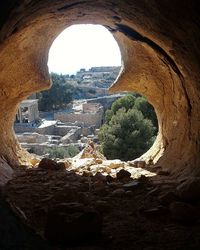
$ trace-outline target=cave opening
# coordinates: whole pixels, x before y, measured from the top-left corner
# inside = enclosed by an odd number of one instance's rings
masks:
[[[116,41],[110,32],[104,27],[100,25],[84,24],[72,25],[60,33],[54,41],[49,51],[48,65],[51,79],[53,84],[49,90],[33,94],[21,103],[16,116],[14,127],[16,134],[21,146],[30,152],[41,157],[49,157],[56,160],[73,157],[85,147],[88,141],[94,141],[96,147],[109,159],[134,160],[144,154],[152,145],[155,140],[158,129],[157,120],[153,107],[149,104],[145,98],[136,93],[130,93],[126,96],[126,92],[114,94],[109,93],[109,87],[115,83],[123,70],[123,62],[121,58],[121,53]],[[111,120],[111,112],[114,120],[116,116],[121,116],[116,125]],[[116,131],[117,127],[121,127],[121,132]],[[136,113],[131,115],[132,108]],[[124,123],[129,123],[123,129]],[[128,133],[123,133],[122,131],[131,131]],[[133,128],[130,127],[133,122]],[[110,140],[107,139],[115,136]],[[108,132],[108,125],[110,128]]]
[[[172,6],[168,1],[131,1],[112,1],[101,0],[94,3],[90,1],[29,1],[16,2],[9,8],[9,2],[1,19],[0,75],[1,91],[0,134],[1,148],[0,181],[5,185],[1,197],[1,207],[3,222],[0,232],[6,231],[0,242],[2,248],[15,248],[26,245],[31,249],[49,249],[43,237],[56,244],[72,244],[76,241],[91,243],[91,238],[100,240],[100,247],[106,245],[107,249],[173,249],[178,248],[199,249],[199,178],[193,176],[199,176],[199,98],[199,54],[198,9],[194,1],[175,2]],[[19,102],[33,93],[49,88],[51,84],[47,64],[49,48],[57,35],[67,26],[78,23],[87,23],[102,24],[110,30],[118,42],[122,55],[124,67],[116,82],[110,88],[110,92],[119,91],[137,92],[147,97],[155,109],[159,124],[158,135],[152,148],[137,162],[128,162],[123,165],[120,161],[109,161],[107,171],[113,173],[120,169],[116,178],[102,176],[100,172],[92,176],[88,173],[105,161],[96,157],[80,178],[75,171],[64,171],[71,163],[56,162],[45,158],[40,164],[40,168],[27,168],[27,166],[38,164],[37,160],[33,159],[21,148],[15,139],[12,126]],[[147,170],[142,167],[152,159],[154,164],[149,168],[158,174],[147,178],[137,169]],[[137,180],[130,180],[130,174],[123,170],[126,164],[139,175]],[[40,240],[27,226],[25,232],[20,224],[19,217],[41,235]],[[16,213],[8,215],[10,207]],[[21,232],[16,236],[7,232]],[[93,147],[92,142],[88,148],[89,153]],[[87,166],[85,158],[80,161]],[[18,177],[13,179],[13,173]],[[9,229],[10,221],[13,226]],[[8,203],[4,204],[6,198]]]

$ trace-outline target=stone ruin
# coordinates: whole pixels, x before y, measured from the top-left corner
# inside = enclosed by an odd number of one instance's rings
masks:
[[[36,100],[26,100],[20,104],[20,109],[19,107],[18,114],[22,117],[22,108],[28,105],[29,109],[28,108],[26,112],[27,120],[25,123],[20,117],[20,122],[15,122],[14,126],[17,138],[21,146],[26,149],[30,152],[40,156],[45,155],[49,149],[57,147],[58,148],[67,149],[70,145],[74,145],[81,151],[87,143],[88,139],[92,139],[97,142],[98,140],[97,136],[95,131],[102,125],[103,121],[103,115],[104,111],[102,106],[98,103],[87,103],[86,101],[82,101],[75,102],[73,107],[70,111],[66,110],[58,112],[54,112],[54,120],[51,121],[39,119],[39,113],[37,107],[29,108],[38,103]]]

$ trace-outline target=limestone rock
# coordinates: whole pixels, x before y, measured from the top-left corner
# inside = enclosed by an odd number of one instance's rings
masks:
[[[136,168],[137,166],[137,162],[133,161],[128,161],[127,164],[128,162],[129,166]]]
[[[137,167],[141,168],[145,168],[146,164],[146,162],[141,160],[137,162]]]
[[[17,106],[22,99],[33,93],[49,88],[51,84],[47,64],[49,48],[53,41],[66,24],[72,25],[76,23],[96,23],[104,25],[115,31],[117,41],[121,49],[124,64],[122,72],[109,91],[134,91],[145,95],[154,106],[159,119],[159,132],[156,141],[146,156],[151,157],[156,161],[160,159],[161,163],[167,167],[180,173],[186,166],[189,174],[191,169],[199,173],[200,158],[198,153],[200,148],[199,141],[199,73],[199,16],[198,1],[185,0],[183,5],[180,0],[171,4],[170,0],[160,1],[114,1],[100,0],[95,3],[95,7],[86,0],[78,4],[76,0],[71,0],[69,6],[61,1],[54,1],[44,0],[44,5],[37,0],[34,4],[30,1],[18,1],[16,5],[9,4],[13,1],[7,1],[7,5],[1,4],[1,47],[0,51],[1,65],[0,85],[1,89],[1,114],[0,141],[3,142],[0,148],[0,153],[12,164],[19,163],[25,157],[17,143],[13,131],[12,125]],[[184,39],[189,29],[190,31],[189,39]],[[84,16],[79,14],[84,8]],[[67,10],[66,16],[62,13]],[[27,14],[23,15],[26,8]]]
[[[38,168],[44,169],[47,170],[61,170],[65,169],[63,165],[64,164],[57,164],[57,162],[53,160],[47,158],[43,158],[40,162],[38,166]]]
[[[102,164],[103,162],[103,160],[98,158],[94,160],[96,161],[95,162],[98,164]]]
[[[40,162],[40,160],[36,158],[32,158],[30,159],[30,163],[33,167],[34,166]]]
[[[95,165],[95,161],[94,158],[90,157],[92,158],[82,158],[84,159],[80,158],[82,159],[76,158],[74,157],[72,162],[73,168],[78,169],[86,167],[91,167],[89,166]]]
[[[118,180],[129,179],[131,177],[131,173],[123,169],[121,169],[116,175]]]
[[[123,168],[124,167],[124,163],[120,160],[105,160],[107,161],[103,161],[103,165],[108,167],[112,169]]]
[[[200,199],[200,178],[188,178],[187,180],[179,185],[176,190],[176,193],[179,198],[185,201],[199,201]]]
[[[87,145],[86,146],[79,154],[74,157],[74,159],[79,159],[90,158],[94,158],[96,159],[97,157],[98,161],[100,159],[105,160],[105,158],[96,148],[93,142],[92,141],[88,141]]]

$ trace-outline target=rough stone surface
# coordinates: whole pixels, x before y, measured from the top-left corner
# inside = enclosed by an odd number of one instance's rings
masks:
[[[123,197],[121,196],[125,195],[125,190],[123,188],[119,188],[115,190],[110,194],[114,197]]]
[[[170,211],[173,218],[174,219],[180,222],[187,223],[199,222],[197,221],[200,219],[200,215],[197,209],[189,204],[182,202],[172,202],[170,206]]]
[[[15,177],[4,186],[2,196],[14,209],[16,215],[27,222],[44,240],[44,235],[52,242],[56,244],[49,249],[75,249],[68,244],[75,244],[77,250],[97,250],[104,249],[115,250],[152,249],[156,250],[187,249],[200,249],[199,239],[200,235],[200,222],[197,220],[188,220],[193,223],[188,225],[187,217],[193,215],[193,209],[182,213],[185,224],[172,218],[167,206],[160,206],[160,201],[157,197],[176,190],[176,180],[169,176],[161,176],[148,177],[150,181],[145,181],[142,185],[136,186],[131,191],[125,188],[123,184],[116,177],[112,177],[112,182],[98,181],[98,178],[92,174],[88,177],[81,175],[81,169],[78,171],[71,170],[59,171],[49,171],[35,167],[33,168],[19,168],[16,172]],[[0,229],[2,238],[0,242],[0,249],[27,249],[46,249],[37,245],[36,241],[32,244],[21,247],[21,235],[21,231],[19,227],[10,228],[9,224],[13,223],[13,219],[7,220],[1,210],[1,220]],[[96,237],[96,241],[93,232],[99,232],[101,223],[97,222],[103,217],[103,223],[101,229],[103,237]],[[158,189],[157,195],[148,191]],[[199,210],[199,204],[195,204],[192,208]],[[84,234],[86,242],[81,241]],[[136,167],[137,171],[145,171]],[[29,241],[26,234],[25,242]],[[101,236],[101,232],[96,235]],[[66,246],[61,246],[62,242]]]
[[[175,192],[168,192],[166,193],[161,195],[159,198],[160,203],[164,205],[168,205],[173,202],[177,200],[177,198],[175,194],[173,193]]]
[[[151,104],[155,107],[159,124],[159,132],[153,147],[141,158],[147,160],[152,159],[154,163],[158,163],[179,174],[183,174],[184,169],[186,173],[199,172],[200,159],[199,154],[200,149],[199,116],[199,99],[200,92],[199,83],[200,73],[199,68],[200,60],[199,3],[195,0],[176,1],[172,4],[170,0],[160,1],[130,1],[100,0],[95,3],[88,0],[78,2],[74,0],[54,1],[47,0],[41,1],[22,1],[9,1],[1,4],[0,35],[0,56],[1,60],[0,69],[0,98],[1,107],[0,142],[7,142],[0,147],[0,154],[4,156],[10,164],[26,161],[24,153],[16,141],[12,127],[19,102],[34,92],[49,88],[51,84],[49,77],[47,64],[49,48],[56,37],[63,29],[73,24],[84,23],[102,24],[112,32],[119,45],[122,54],[123,66],[122,72],[115,84],[111,87],[110,91],[134,91],[146,96]]]
[[[200,178],[189,178],[184,182],[179,185],[176,190],[176,193],[179,198],[186,201],[200,201]]]
[[[13,249],[30,250],[40,249],[47,250],[51,248],[42,240],[42,238],[37,235],[36,234],[33,230],[20,220],[20,219],[12,210],[8,203],[3,200],[1,196],[0,197],[0,222],[1,220],[0,227],[0,249],[4,250],[5,249],[9,249],[9,250]]]
[[[4,160],[1,158],[0,159],[0,186],[2,186],[6,184],[7,182],[13,178],[13,174],[14,172],[10,165],[8,165],[8,163]]]
[[[44,232],[46,239],[53,243],[71,243],[84,242],[93,239],[93,240],[101,236],[102,226],[102,218],[97,212],[93,211],[84,211],[82,205],[78,203],[64,203],[58,205],[50,210],[47,215],[47,221],[45,226],[45,230]]]

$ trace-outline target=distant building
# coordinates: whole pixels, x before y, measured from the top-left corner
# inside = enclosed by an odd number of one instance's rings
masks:
[[[79,70],[75,76],[75,79],[79,85],[91,87],[104,88],[109,88],[109,87],[116,79],[120,71],[120,68],[122,67],[111,66],[107,66],[105,67],[93,67],[88,70],[82,69]]]
[[[70,113],[65,112],[67,111],[63,111],[55,112],[54,115],[54,119],[56,120],[60,120],[60,121],[65,123],[68,122],[72,122],[72,123],[76,122],[83,125],[85,127],[94,126],[92,127],[98,128],[102,125],[103,119],[103,106],[98,103],[84,103],[78,104],[77,102],[75,107],[74,105],[73,111]]]
[[[34,123],[39,120],[38,102],[38,100],[36,99],[28,99],[21,102],[17,113],[15,122],[18,123]]]
[[[119,72],[119,71],[121,67],[119,66],[107,66],[103,67],[104,66],[100,67],[93,67],[88,71],[95,72]]]

